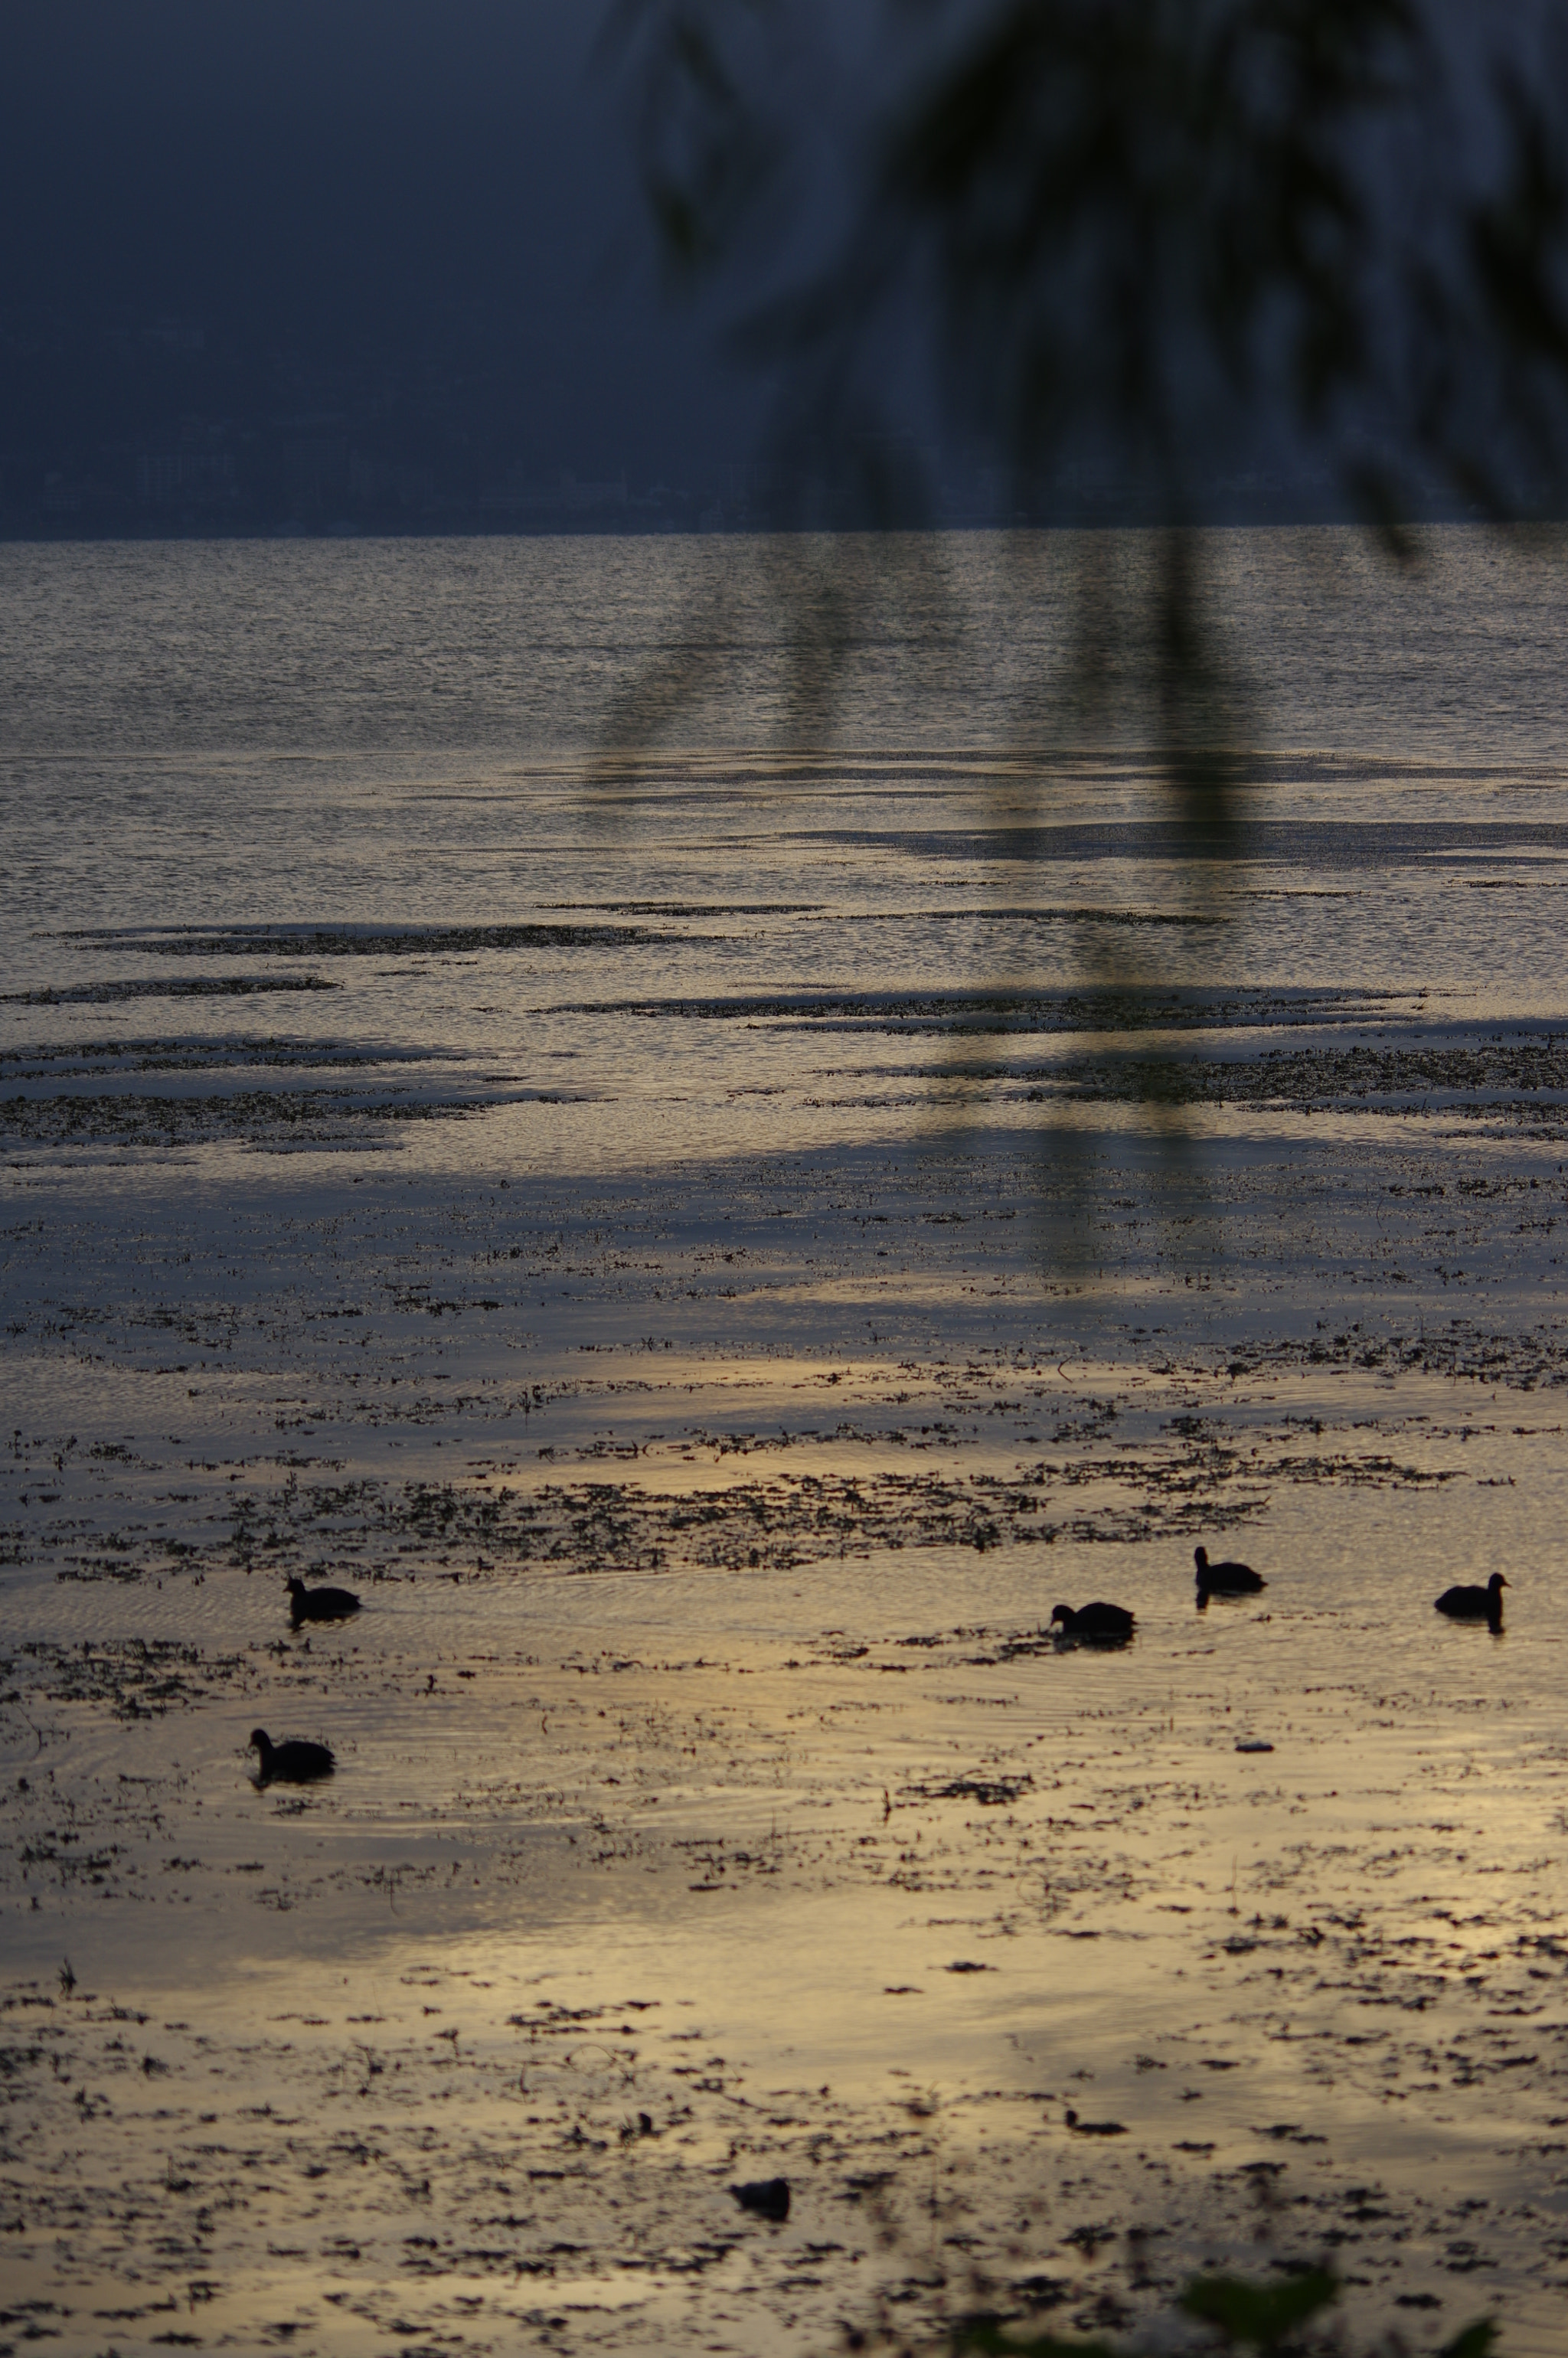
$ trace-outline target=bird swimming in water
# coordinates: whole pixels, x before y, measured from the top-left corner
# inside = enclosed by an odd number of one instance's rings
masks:
[[[1434,1601],[1434,1609],[1451,1618],[1461,1620],[1486,1620],[1495,1632],[1500,1629],[1503,1611],[1501,1590],[1509,1584],[1500,1573],[1494,1573],[1486,1585],[1460,1585],[1450,1587]]]
[[[257,1782],[264,1785],[271,1781],[309,1782],[333,1774],[336,1763],[330,1747],[301,1739],[289,1739],[276,1747],[263,1729],[254,1729],[247,1742],[259,1755]]]
[[[1124,1644],[1131,1639],[1135,1627],[1133,1614],[1119,1606],[1096,1600],[1078,1609],[1058,1603],[1049,1618],[1052,1628],[1061,1624],[1060,1634],[1065,1640],[1105,1644]]]
[[[1205,1606],[1210,1595],[1227,1597],[1260,1593],[1267,1584],[1251,1567],[1235,1561],[1210,1563],[1206,1547],[1200,1544],[1195,1551],[1199,1606]]]
[[[287,1583],[290,1604],[291,1626],[297,1629],[306,1621],[327,1622],[348,1617],[361,1610],[361,1599],[356,1594],[339,1587],[322,1586],[308,1590],[298,1577],[289,1577]]]
[[[772,2180],[732,2184],[729,2190],[742,2208],[776,2223],[787,2221],[791,2205],[791,2189],[787,2180],[779,2176]]]

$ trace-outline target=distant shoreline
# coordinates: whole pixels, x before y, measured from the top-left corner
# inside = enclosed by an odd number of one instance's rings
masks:
[[[1170,520],[1133,514],[1108,514],[1087,508],[1080,513],[997,519],[925,520],[897,524],[746,522],[733,525],[602,523],[498,524],[470,520],[338,522],[319,525],[220,525],[211,520],[137,529],[119,521],[94,527],[77,521],[53,528],[37,524],[13,525],[0,519],[0,546],[177,543],[394,540],[576,540],[817,537],[1003,536],[1012,533],[1153,532],[1172,528]],[[1189,520],[1184,528],[1212,533],[1376,529],[1367,519],[1351,512],[1303,512],[1209,515]],[[1507,531],[1559,530],[1568,524],[1568,514],[1511,516],[1495,523],[1476,508],[1428,509],[1401,520],[1412,531],[1464,526]]]

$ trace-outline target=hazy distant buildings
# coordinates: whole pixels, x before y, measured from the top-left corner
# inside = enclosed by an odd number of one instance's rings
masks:
[[[205,330],[198,326],[166,319],[142,329],[141,341],[144,346],[160,348],[167,352],[191,355],[202,353],[206,348]]]
[[[135,460],[135,499],[143,510],[222,509],[233,506],[239,491],[234,457],[228,451],[180,449],[140,453]]]
[[[906,430],[860,431],[837,449],[806,439],[761,462],[712,449],[682,461],[678,446],[629,467],[614,444],[600,458],[587,420],[577,446],[541,427],[531,385],[532,356],[503,310],[454,313],[444,346],[320,342],[318,330],[247,327],[241,313],[209,321],[115,305],[0,307],[0,534],[19,537],[135,535],[736,531],[1140,524],[1161,512],[1156,485],[1140,484],[1097,448],[1066,452],[1048,472],[1022,476],[987,447],[944,449]],[[1194,490],[1197,513],[1217,525],[1328,520],[1347,513],[1343,492],[1287,452],[1229,452]],[[1418,478],[1416,497],[1432,515],[1454,513],[1453,495]]]
[[[559,469],[554,483],[531,482],[522,466],[513,466],[501,485],[482,495],[479,503],[483,512],[497,518],[506,517],[520,523],[559,524],[592,518],[606,520],[618,514],[623,517],[631,505],[625,472],[614,480],[579,480],[572,470]]]
[[[329,434],[290,438],[283,444],[281,475],[285,499],[291,518],[316,520],[330,510],[335,515],[347,501],[350,486],[350,446],[346,438]]]

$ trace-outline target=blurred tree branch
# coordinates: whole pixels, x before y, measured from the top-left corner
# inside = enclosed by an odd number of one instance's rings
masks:
[[[855,68],[887,95],[846,131],[845,204],[809,220],[798,195],[783,226],[766,202],[815,124],[773,64],[804,12],[796,0],[620,0],[611,43],[633,76],[642,174],[665,251],[687,271],[784,272],[784,289],[761,304],[736,299],[738,342],[782,374],[781,431],[845,439],[885,407],[890,352],[917,347],[951,421],[983,432],[1026,481],[1077,446],[1100,449],[1140,488],[1146,521],[1192,523],[1206,464],[1263,424],[1304,459],[1325,460],[1366,520],[1381,529],[1411,511],[1411,464],[1431,465],[1467,501],[1481,483],[1497,515],[1561,496],[1568,354],[1568,194],[1563,177],[1568,14],[1559,0],[1506,12],[1407,0],[891,0],[872,16],[882,30]],[[746,240],[765,219],[776,250]]]
[[[1155,527],[1143,575],[1070,546],[1076,622],[1051,697],[1056,722],[1036,754],[1038,790],[1070,741],[1110,734],[1132,698],[1199,897],[1235,843],[1238,784],[1259,733],[1251,697],[1215,629],[1199,531],[1216,469],[1254,453],[1324,480],[1398,562],[1419,553],[1413,523],[1444,503],[1494,519],[1560,514],[1568,466],[1568,0],[1491,11],[1468,0],[828,0],[847,93],[827,91],[833,41],[806,36],[807,0],[619,0],[609,41],[635,93],[634,135],[661,251],[684,283],[717,290],[732,341],[777,387],[771,445],[785,525],[922,522],[922,488],[887,426],[933,420],[995,454],[1026,517],[1073,467],[1114,483],[1122,517]],[[821,742],[852,608],[852,572],[824,541],[807,565],[773,560],[799,654],[802,731]],[[1125,953],[1085,937],[1083,962],[1123,1009],[1127,1066],[1170,1137],[1181,1090],[1135,1038],[1153,1019],[1152,992]],[[634,694],[615,721],[623,748],[705,685],[675,663],[641,712]],[[813,480],[832,479],[840,503],[823,514]]]

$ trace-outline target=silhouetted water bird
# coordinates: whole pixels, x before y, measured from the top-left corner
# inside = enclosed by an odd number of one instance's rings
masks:
[[[361,1599],[356,1594],[339,1587],[324,1586],[308,1589],[302,1580],[291,1576],[287,1583],[290,1604],[291,1626],[297,1629],[305,1622],[328,1622],[348,1617],[361,1610]]]
[[[1503,1608],[1501,1590],[1509,1584],[1500,1573],[1494,1573],[1486,1585],[1460,1585],[1450,1587],[1435,1600],[1435,1609],[1449,1617],[1463,1620],[1486,1620],[1494,1630],[1500,1628]]]
[[[1050,1627],[1061,1626],[1060,1634],[1065,1639],[1103,1644],[1123,1644],[1131,1639],[1135,1628],[1133,1614],[1119,1606],[1096,1600],[1076,1610],[1066,1605],[1057,1604],[1050,1617]]]
[[[733,2184],[730,2190],[742,2208],[776,2222],[787,2221],[790,2210],[791,2195],[788,2180],[780,2176],[771,2180]]]
[[[330,1747],[300,1739],[290,1739],[276,1747],[265,1732],[258,1728],[252,1731],[248,1743],[259,1755],[258,1782],[265,1784],[270,1781],[308,1782],[329,1776],[335,1769],[335,1758]]]
[[[1265,1580],[1250,1567],[1235,1560],[1210,1563],[1206,1547],[1200,1544],[1194,1550],[1200,1605],[1205,1604],[1209,1595],[1234,1596],[1260,1593],[1266,1585]]]

